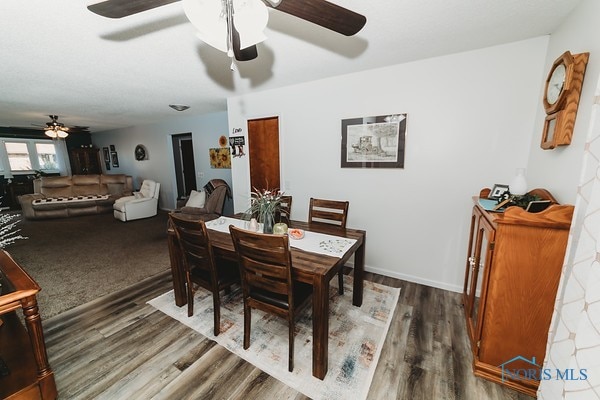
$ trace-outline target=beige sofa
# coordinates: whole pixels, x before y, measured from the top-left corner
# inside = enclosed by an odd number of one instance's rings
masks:
[[[132,177],[124,174],[106,175],[83,175],[42,177],[34,180],[34,193],[19,196],[19,201],[25,218],[32,219],[58,218],[107,212],[112,212],[114,203],[118,198],[131,195],[133,190],[133,182]]]

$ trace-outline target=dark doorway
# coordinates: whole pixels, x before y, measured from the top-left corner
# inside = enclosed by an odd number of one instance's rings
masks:
[[[197,190],[196,182],[194,157],[192,137],[191,133],[172,135],[177,188],[178,199],[188,196],[191,190]]]
[[[255,189],[280,189],[280,170],[278,116],[248,121],[248,136],[249,158],[251,192]]]

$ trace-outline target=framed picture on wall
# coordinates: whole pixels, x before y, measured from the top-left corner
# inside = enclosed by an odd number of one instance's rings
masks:
[[[406,125],[407,113],[402,114],[396,114],[346,119],[342,120],[341,168],[404,168]]]
[[[111,159],[109,149],[108,147],[103,147],[103,156],[106,170],[110,170]]]
[[[117,152],[111,152],[112,166],[115,167],[119,167],[119,164]]]
[[[227,146],[223,148],[209,148],[209,156],[210,164],[211,168],[227,169],[231,169],[231,159],[230,150]]]

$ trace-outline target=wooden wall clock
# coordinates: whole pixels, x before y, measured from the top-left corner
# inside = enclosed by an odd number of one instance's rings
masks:
[[[543,99],[544,107],[547,115],[545,119],[541,143],[542,149],[549,149],[570,144],[572,137],[586,67],[589,57],[589,53],[572,54],[567,51],[554,61],[546,80]]]

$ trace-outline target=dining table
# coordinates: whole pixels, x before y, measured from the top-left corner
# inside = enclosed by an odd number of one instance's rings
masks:
[[[306,237],[298,241],[290,239],[292,262],[292,276],[295,281],[311,284],[313,288],[312,307],[313,337],[312,362],[312,375],[323,380],[328,371],[329,301],[330,282],[349,260],[354,255],[352,304],[357,307],[362,306],[363,294],[366,230],[346,228],[324,223],[310,223],[292,220],[288,224],[290,229],[303,229]],[[237,256],[228,228],[230,223],[238,225],[242,223],[240,214],[234,217],[224,217],[206,222],[209,236],[215,258],[222,258],[237,261]],[[184,268],[181,253],[174,230],[169,225],[167,232],[175,302],[178,307],[184,306],[187,302]],[[346,246],[333,256],[324,251],[310,251],[300,248],[300,242],[310,238],[338,238],[334,240],[320,241],[322,249],[324,242],[345,242]]]

